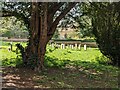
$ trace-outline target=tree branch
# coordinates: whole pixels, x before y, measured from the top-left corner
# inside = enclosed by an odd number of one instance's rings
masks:
[[[54,15],[59,8],[65,3],[61,2],[59,3],[54,3],[50,8],[48,11],[48,21],[49,19],[48,24],[49,25],[48,28],[50,29],[51,24],[53,21],[53,19]],[[51,12],[52,12],[52,13],[51,14]]]
[[[50,13],[52,10],[53,14],[63,5],[64,5],[64,2],[59,2],[61,3],[55,3],[54,6],[53,4],[49,10]]]
[[[59,22],[71,9],[72,8],[78,3],[76,2],[72,3],[69,3],[68,7],[66,7],[62,13],[58,16],[52,24],[49,30],[48,35],[49,36],[50,34],[50,36],[54,34],[56,28]]]

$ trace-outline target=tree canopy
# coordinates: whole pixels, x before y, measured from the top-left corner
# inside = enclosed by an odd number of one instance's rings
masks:
[[[15,17],[3,17],[2,19],[1,17],[0,25],[1,23],[0,36],[12,38],[27,38],[29,34],[28,35],[28,30],[22,21],[18,21]]]
[[[94,11],[94,18],[92,19],[93,25],[93,32],[96,38],[96,42],[97,42],[100,49],[102,53],[112,60],[112,62],[115,66],[116,65],[120,66],[120,61],[119,63],[120,57],[120,47],[119,49],[120,45],[120,7],[119,9],[120,5],[120,2],[115,3],[115,2],[113,3],[103,3],[95,4],[97,8],[98,8],[100,9],[97,9],[97,13],[95,9]]]
[[[120,57],[120,47],[119,49],[120,45],[120,7],[119,9],[120,5],[120,2],[111,2],[113,3],[107,2],[102,2],[96,3],[98,2],[94,2],[90,3],[84,5],[87,6],[84,8],[87,8],[83,10],[90,19],[91,17],[92,27],[92,32],[94,35],[96,39],[96,41],[101,52],[111,60],[112,60],[112,64],[115,65],[116,65],[120,66],[120,61],[119,63]]]
[[[35,69],[35,68],[39,69],[39,70],[43,68],[44,64],[44,59],[46,48],[46,46],[49,41],[52,37],[55,31],[56,31],[57,25],[58,25],[60,20],[77,4],[77,2],[42,2],[5,2],[4,5],[3,9],[2,7],[3,12],[2,16],[4,17],[9,16],[15,16],[18,20],[22,20],[28,29],[29,31],[29,41],[28,45],[24,50],[23,47],[21,45],[17,45],[20,50],[21,50],[22,54],[22,58],[25,65],[25,66],[29,66]]]

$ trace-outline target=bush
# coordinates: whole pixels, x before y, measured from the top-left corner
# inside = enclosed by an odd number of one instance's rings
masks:
[[[45,57],[44,65],[47,67],[63,67],[67,64],[62,60],[58,60],[57,58],[53,57],[54,58],[46,56]]]
[[[107,65],[111,64],[111,60],[105,56],[104,55],[100,55],[102,56],[99,56],[95,58],[98,63],[100,64]]]
[[[18,58],[13,58],[7,59],[7,58],[3,60],[2,61],[2,65],[5,66],[11,66],[18,67],[23,66],[23,64],[22,59],[17,57]]]

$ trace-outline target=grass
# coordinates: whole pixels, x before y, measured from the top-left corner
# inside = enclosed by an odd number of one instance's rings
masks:
[[[77,50],[65,49],[57,49],[52,52],[48,53],[47,52],[47,56],[59,58],[57,59],[61,60],[65,59],[63,60],[69,60],[73,61],[77,60],[86,61],[95,62],[95,58],[101,55],[102,55],[98,49],[96,48],[88,48],[87,51],[84,51],[83,48],[81,50]]]
[[[21,54],[16,54],[16,48],[18,47],[14,46],[18,43],[21,43],[25,48],[26,44],[26,43],[17,42],[13,42],[12,45],[13,45],[13,49],[14,50],[10,51],[8,49],[10,46],[10,42],[4,42],[0,41],[0,43],[2,43],[0,46],[0,56],[1,54],[0,59],[2,61],[2,65],[5,66],[16,66],[16,64],[20,64],[22,60],[20,60],[20,58],[16,57],[19,55]]]
[[[25,79],[29,78],[33,81],[31,82],[34,83],[39,87],[58,88],[84,88],[94,88],[92,87],[98,88],[96,87],[102,88],[106,87],[111,88],[118,88],[118,75],[120,71],[120,69],[116,67],[109,65],[106,63],[110,60],[109,59],[102,55],[98,48],[88,48],[87,51],[84,51],[82,47],[81,50],[62,49],[58,49],[52,48],[48,45],[45,57],[45,63],[44,63],[46,67],[45,71],[36,75],[34,73],[36,72],[30,73],[33,71],[29,71],[24,69],[24,70],[21,70],[18,72],[18,70],[14,70],[13,68],[10,70],[5,70],[5,73],[9,73],[14,71],[18,77],[18,74],[21,75],[21,79],[24,77],[23,81],[26,82]],[[17,56],[15,52],[16,47],[15,46],[16,43],[13,43],[13,52],[10,51],[9,53],[8,49],[9,45],[8,43],[10,42],[3,42],[3,45],[1,50],[0,48],[0,53],[2,56],[0,57],[0,61],[1,59],[3,63],[1,64],[4,66],[16,66],[17,64],[21,64],[21,58],[17,58]],[[23,45],[24,47],[26,43],[22,43]],[[24,76],[27,75],[28,75],[28,77]]]
[[[102,64],[107,65],[107,63],[109,60],[109,59],[102,55],[99,49],[97,48],[87,48],[87,52],[86,50],[85,52],[83,48],[80,49],[82,50],[78,50],[74,49],[73,50],[69,48],[65,49],[59,49],[61,48],[56,49],[51,47],[52,46],[47,45],[47,49],[45,57],[45,65],[49,67],[53,67],[55,66],[60,67],[58,66],[62,67],[63,65],[63,67],[67,65],[68,64],[76,66],[80,66],[78,65],[84,66],[88,68],[90,65],[90,68],[95,66],[95,64],[97,68],[98,67],[102,65]],[[15,44],[17,44],[17,42],[14,42],[13,45],[13,49],[12,51],[8,51],[8,49],[9,45],[10,47],[9,42],[2,42],[3,46],[0,46],[1,47],[0,51],[1,55],[0,59],[1,61],[2,59],[4,67],[5,66],[9,66],[7,65],[12,66],[10,65],[16,66],[16,61],[19,65],[19,61],[21,63],[22,60],[20,60],[21,58],[17,56],[21,54],[16,54],[16,48]],[[21,43],[25,48],[26,44],[27,43]],[[89,66],[88,65],[89,63]]]

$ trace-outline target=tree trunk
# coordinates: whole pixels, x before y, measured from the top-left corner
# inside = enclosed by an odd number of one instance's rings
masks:
[[[51,12],[51,9],[48,8],[48,2],[32,2],[32,7],[30,21],[30,26],[29,35],[30,35],[27,47],[23,51],[24,53],[23,60],[25,60],[25,63],[23,62],[27,68],[28,67],[31,68],[35,70],[40,71],[43,69],[44,65],[44,58],[46,50],[46,46],[49,41],[52,37],[56,29],[59,22],[71,9],[72,8],[77,4],[75,3],[69,3],[68,5],[54,21],[53,18],[53,17],[55,13],[63,4],[60,4],[60,7],[57,3],[58,6],[59,7],[54,10],[56,11]],[[52,8],[53,10],[53,7]]]
[[[23,62],[27,67],[39,70],[43,68],[44,66],[44,59],[46,48],[46,46],[49,41],[52,37],[56,29],[59,22],[71,9],[72,8],[78,3],[76,2],[68,2],[70,3],[64,2],[56,2],[52,3],[48,2],[38,2],[38,0],[32,0],[32,4],[28,5],[26,2],[26,5],[21,8],[15,6],[11,7],[12,3],[11,3],[9,8],[9,5],[5,4],[6,8],[3,8],[2,17],[13,16],[17,17],[19,20],[23,20],[24,22],[24,23],[29,30],[29,39],[27,47],[24,49],[25,48],[21,46],[23,45],[17,44],[18,47],[21,51]],[[55,19],[54,16],[56,13],[56,12],[60,10],[60,9],[64,4],[64,8],[65,7],[61,12]],[[27,10],[23,8],[25,8],[26,6]],[[17,11],[21,11],[22,12],[17,12]],[[8,11],[7,9],[8,6]],[[13,3],[15,4],[17,3]]]
[[[39,44],[38,45],[38,60],[40,60],[40,65],[38,65],[38,69],[43,69],[44,65],[44,58],[46,50],[46,46],[48,42],[47,41],[47,25],[48,27],[47,22],[47,3],[43,3],[43,6],[42,4],[41,10],[44,10],[42,11],[43,13],[41,14],[44,14],[40,16],[40,21],[41,19],[40,23],[41,21],[40,25],[41,26],[40,29]]]
[[[46,50],[46,46],[48,42],[47,35],[47,3],[42,3],[41,8],[40,7],[41,11],[40,15],[39,12],[40,12],[38,7],[39,5],[39,3],[37,3],[33,2],[32,5],[33,6],[32,9],[31,21],[30,36],[28,45],[25,50],[27,63],[26,66],[28,66],[38,71],[42,70],[44,66],[44,58]]]

